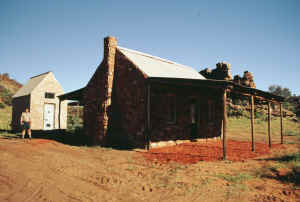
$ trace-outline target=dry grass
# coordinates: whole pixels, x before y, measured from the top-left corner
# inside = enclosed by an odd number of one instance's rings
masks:
[[[228,137],[237,140],[246,140],[250,141],[251,140],[251,136],[250,119],[246,118],[231,118],[229,119],[228,130]],[[255,119],[254,131],[255,135],[254,134],[255,141],[261,142],[265,142],[268,141],[268,122],[264,120],[260,119]],[[286,118],[283,119],[284,136],[288,136],[291,134],[299,133],[300,131],[300,124],[296,122],[290,120]],[[271,136],[272,142],[277,143],[281,142],[280,141],[280,119],[278,118],[273,118],[271,121]]]

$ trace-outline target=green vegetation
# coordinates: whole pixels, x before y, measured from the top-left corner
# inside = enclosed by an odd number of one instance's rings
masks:
[[[72,132],[79,130],[81,130],[83,127],[83,122],[81,118],[75,115],[69,115],[67,118],[67,129]]]
[[[279,156],[272,158],[266,160],[271,162],[268,165],[254,171],[253,171],[252,175],[259,178],[270,178],[279,180],[286,183],[292,183],[296,185],[296,186],[300,186],[300,151],[297,152]],[[229,134],[239,134],[242,136],[248,135],[250,139],[250,120],[244,117],[240,118],[236,118],[230,117],[228,127]],[[294,144],[300,144],[300,124],[290,120],[284,117],[284,136],[293,136],[298,138],[296,139],[285,143]],[[267,132],[268,126],[266,120],[258,115],[255,120],[255,139],[266,141],[267,139]],[[273,139],[277,138],[277,142],[279,142],[280,134],[280,118],[273,118],[271,124],[272,137]],[[244,176],[226,176],[220,175],[218,176],[230,182],[238,181],[241,179],[248,178]],[[282,169],[286,169],[286,175],[280,175],[279,172]]]
[[[292,95],[290,89],[281,87],[280,85],[272,85],[270,86],[269,87],[269,92],[275,95],[281,96],[287,98],[291,96]]]
[[[263,178],[267,178],[276,179],[285,183],[292,183],[296,186],[300,186],[300,152],[290,154],[277,157],[268,159],[267,160],[271,161],[269,164],[253,172],[256,177]],[[281,170],[285,171],[281,174],[280,172]]]
[[[235,109],[229,106],[227,106],[227,115],[230,117],[234,117],[239,118],[246,117],[250,116],[247,114],[249,114],[248,112],[241,108],[237,109]]]
[[[9,107],[7,107],[0,109],[0,130],[7,130],[5,131],[11,130],[10,124],[11,122],[12,109],[9,105]]]
[[[234,117],[230,117],[228,123],[228,132],[231,133],[249,134],[250,132],[250,119],[248,118],[243,117],[239,118]],[[299,134],[300,130],[300,124],[296,122],[290,121],[289,119],[285,118],[283,120],[284,131],[284,135],[287,136],[294,134],[294,135]],[[264,119],[260,117],[258,119],[256,116],[254,128],[256,134],[261,135],[265,135],[267,134],[268,126],[266,119]],[[280,135],[280,118],[274,117],[272,120],[271,124],[271,128],[272,136],[275,137],[279,137]]]
[[[281,96],[287,99],[285,100],[287,101],[283,102],[283,108],[293,112],[294,113],[299,117],[300,115],[300,96],[292,95],[290,89],[281,87],[280,85],[273,85],[269,86],[269,92],[273,94]]]
[[[247,173],[240,173],[236,175],[222,174],[218,174],[216,175],[217,177],[225,180],[232,183],[238,183],[243,182],[245,181],[253,178],[253,176],[252,176]]]
[[[268,178],[276,179],[286,183],[292,183],[296,185],[296,186],[300,186],[300,150],[298,150],[298,152],[274,157],[266,160],[271,161],[268,165],[260,169],[255,171],[254,173],[257,177]],[[285,134],[287,136],[293,136],[297,137],[297,141],[293,143],[296,144],[300,144],[300,135],[299,124],[293,131],[292,129],[294,125],[295,127],[295,123],[291,124],[289,122],[288,127],[289,125],[288,129]],[[280,174],[280,169],[285,169],[285,174]]]
[[[5,108],[5,104],[4,103],[0,103],[0,109],[1,109]]]
[[[2,101],[5,105],[9,105],[9,107],[12,103],[12,99],[13,93],[8,89],[1,85],[0,86],[0,100],[2,100]]]

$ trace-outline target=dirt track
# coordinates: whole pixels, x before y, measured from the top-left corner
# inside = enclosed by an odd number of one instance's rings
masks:
[[[190,165],[181,165],[176,163],[162,164],[150,161],[146,161],[140,152],[132,151],[124,151],[94,147],[81,147],[65,145],[52,140],[34,139],[30,141],[17,139],[0,139],[0,201],[228,201],[282,201],[297,201],[297,191],[293,190],[292,185],[281,183],[275,179],[248,178],[244,183],[232,183],[223,179],[221,175],[235,175],[241,173],[246,173],[262,167],[270,162],[251,160],[244,162],[201,162]],[[288,150],[293,151],[297,149],[290,144]]]

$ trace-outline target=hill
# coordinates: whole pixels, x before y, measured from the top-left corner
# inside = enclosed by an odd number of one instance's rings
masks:
[[[5,74],[0,74],[0,108],[4,108],[6,104],[7,105],[10,106],[11,104],[12,97],[22,86],[23,85],[13,79],[10,78],[8,73],[3,73]]]

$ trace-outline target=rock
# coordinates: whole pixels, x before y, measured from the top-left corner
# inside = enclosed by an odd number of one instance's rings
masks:
[[[211,76],[211,70],[208,68],[206,68],[198,73],[202,74],[201,75],[208,79],[212,79]]]
[[[242,77],[239,75],[235,75],[233,81],[238,84],[242,85],[242,81],[241,83]]]
[[[216,69],[212,70],[212,74],[211,72],[213,78],[217,80],[232,80],[232,75],[230,69],[230,64],[225,62],[221,62],[216,64]]]
[[[240,75],[235,75],[233,81],[234,82],[244,86],[252,88],[256,88],[256,85],[254,81],[254,78],[251,72],[247,71],[245,71],[243,77],[238,76]]]
[[[221,62],[216,64],[216,68],[212,70],[211,70],[208,68],[205,69],[199,72],[202,75],[206,78],[208,79],[223,80],[232,80],[232,75],[230,71],[230,64],[225,62]]]

